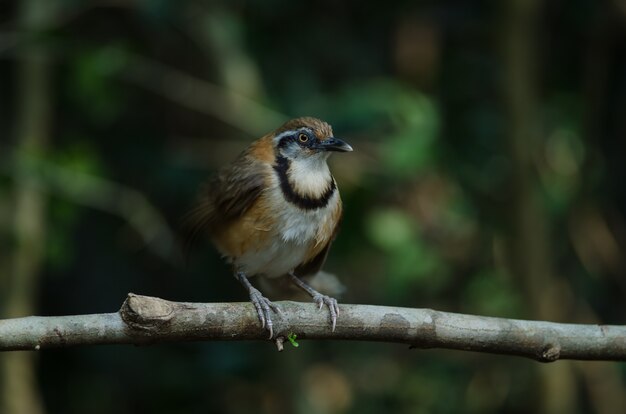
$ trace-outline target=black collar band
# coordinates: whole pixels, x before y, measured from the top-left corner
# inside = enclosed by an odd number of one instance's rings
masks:
[[[328,205],[329,201],[336,191],[336,184],[332,176],[326,191],[318,198],[313,198],[308,196],[304,196],[298,193],[293,187],[289,180],[287,173],[290,166],[290,162],[286,157],[278,156],[275,164],[273,167],[277,173],[279,178],[281,190],[286,199],[293,204],[304,210],[312,210],[322,208]]]

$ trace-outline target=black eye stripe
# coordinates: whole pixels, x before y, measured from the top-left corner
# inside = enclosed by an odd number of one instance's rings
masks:
[[[280,140],[278,144],[278,148],[282,148],[280,149],[287,147],[289,143],[293,141],[293,136],[289,135],[282,138]]]
[[[299,130],[301,131],[296,131],[292,134],[287,135],[281,138],[278,143],[277,147],[283,149],[287,147],[290,144],[288,143],[297,141],[303,143],[308,143],[314,140],[312,133],[307,130]],[[299,139],[300,135],[305,135],[308,139],[304,142]]]
[[[299,142],[300,143],[304,145],[309,145],[313,142],[315,141],[315,137],[312,132],[311,132],[307,130],[302,130],[297,133],[296,138]],[[303,134],[306,138],[304,140],[300,139],[301,134],[302,136]]]

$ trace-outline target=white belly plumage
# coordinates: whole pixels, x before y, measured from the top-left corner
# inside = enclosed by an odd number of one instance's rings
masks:
[[[268,241],[262,249],[249,251],[235,259],[235,265],[249,276],[261,274],[270,278],[279,277],[287,274],[304,262],[313,246],[317,243],[321,242],[318,238],[318,229],[327,224],[328,220],[332,220],[332,214],[339,200],[337,191],[331,198],[325,207],[313,210],[303,210],[286,201],[278,188],[273,188],[268,196],[275,198],[277,219],[274,228],[268,230],[271,234]]]
[[[248,276],[259,275],[263,275],[271,278],[286,275],[302,263],[306,256],[308,245],[301,244],[293,242],[286,242],[277,239],[268,246],[262,250],[250,252],[236,259],[236,263],[237,267],[243,270]]]

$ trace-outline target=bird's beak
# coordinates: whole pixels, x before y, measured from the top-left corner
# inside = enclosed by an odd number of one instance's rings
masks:
[[[328,139],[322,140],[317,144],[316,148],[320,150],[330,151],[345,152],[350,152],[354,149],[346,142],[340,139],[333,137],[329,137]]]

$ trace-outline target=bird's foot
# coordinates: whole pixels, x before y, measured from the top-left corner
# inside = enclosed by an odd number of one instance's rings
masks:
[[[269,339],[273,338],[273,323],[271,317],[271,310],[279,314],[283,314],[279,307],[272,302],[261,294],[260,290],[254,289],[254,288],[250,290],[250,299],[255,307],[260,321],[263,329],[267,329],[269,332]]]
[[[293,283],[294,283],[309,294],[313,298],[314,302],[318,304],[320,311],[325,304],[329,308],[332,331],[333,333],[335,331],[337,318],[339,311],[338,304],[337,300],[329,296],[320,293],[298,277],[297,277],[293,272],[289,274]]]
[[[332,332],[334,332],[336,327],[336,323],[339,312],[338,303],[336,299],[326,295],[316,292],[316,294],[312,295],[313,301],[319,305],[320,311],[325,304],[328,308],[330,313],[330,319],[332,327]]]

